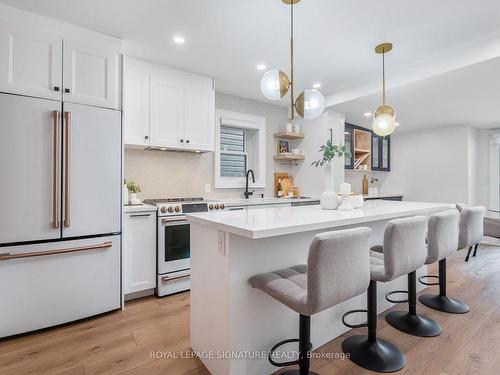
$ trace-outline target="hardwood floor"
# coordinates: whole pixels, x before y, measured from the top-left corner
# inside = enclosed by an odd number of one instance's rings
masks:
[[[186,353],[189,349],[189,292],[161,299],[150,297],[128,303],[124,311],[112,313],[73,324],[17,338],[0,341],[0,375],[36,374],[41,375],[138,374],[198,375],[209,374],[200,361],[192,358],[151,358],[151,352],[169,352]],[[407,365],[399,374],[440,374],[444,375],[465,374],[500,374],[500,248],[481,246],[478,251],[478,256],[464,264],[465,251],[460,251],[448,259],[448,294],[468,302],[472,310],[467,314],[459,315],[439,313],[419,304],[418,310],[438,321],[443,327],[443,334],[434,338],[419,338],[401,333],[386,324],[383,313],[378,320],[378,334],[400,347],[407,357]],[[312,361],[312,369],[324,375],[372,373],[361,369],[348,360],[329,360],[319,359]],[[364,330],[358,329],[349,332],[318,349],[319,352],[341,352],[340,344],[345,337]],[[403,309],[407,306],[397,306],[393,309]]]

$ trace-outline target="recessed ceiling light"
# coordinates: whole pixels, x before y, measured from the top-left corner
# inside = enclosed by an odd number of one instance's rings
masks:
[[[266,69],[266,65],[264,64],[257,64],[256,69],[260,71],[262,71]]]
[[[321,87],[321,83],[314,83],[313,86],[313,88],[317,89]]]
[[[185,42],[185,38],[179,35],[177,35],[173,37],[173,41],[177,44],[184,44]]]
[[[395,125],[398,126],[400,125],[399,122],[396,122]]]
[[[372,113],[371,112],[368,112],[364,113],[365,118],[366,117],[368,117],[372,116]]]

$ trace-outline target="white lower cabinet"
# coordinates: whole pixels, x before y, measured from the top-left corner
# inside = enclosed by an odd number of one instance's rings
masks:
[[[0,338],[32,331],[73,321],[117,309],[121,307],[120,282],[120,235],[97,238],[51,242],[29,245],[22,245],[0,248]]]
[[[123,238],[124,244],[124,278],[124,282],[123,286],[124,290],[124,294],[128,294],[142,291],[156,287],[156,216],[155,212],[134,212],[124,214]]]

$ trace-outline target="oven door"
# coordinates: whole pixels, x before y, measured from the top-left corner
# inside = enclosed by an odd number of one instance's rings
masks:
[[[186,221],[185,216],[173,216],[169,217],[158,217],[158,273],[161,274],[189,269],[190,267],[190,224]]]

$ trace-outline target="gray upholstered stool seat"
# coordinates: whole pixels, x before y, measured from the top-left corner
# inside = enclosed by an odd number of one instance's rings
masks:
[[[262,290],[277,300],[300,314],[312,315],[308,308],[307,299],[307,265],[299,265],[297,266],[261,274],[255,276],[250,279],[250,283],[254,287]]]
[[[277,344],[270,350],[269,361],[276,366],[285,366],[298,364],[301,369],[288,371],[281,374],[314,374],[309,371],[310,359],[308,353],[311,349],[310,338],[310,316],[365,292],[370,281],[369,243],[371,232],[370,228],[355,228],[318,234],[313,238],[309,250],[307,265],[299,265],[288,268],[256,275],[250,278],[249,282],[252,287],[260,289],[267,294],[296,312],[300,314],[299,329],[299,339],[288,339]],[[292,342],[299,342],[299,360],[280,363],[273,361],[273,353],[279,346]]]
[[[392,291],[385,296],[387,300],[394,303],[405,302],[409,303],[409,312],[394,311],[387,314],[386,319],[390,325],[408,334],[427,337],[439,335],[442,331],[441,327],[433,320],[416,312],[416,270],[425,264],[428,257],[426,245],[426,218],[422,216],[411,218],[389,221],[384,234],[384,244],[371,247],[372,280],[384,282],[390,281],[397,277],[407,274],[408,282],[408,291]],[[392,300],[390,296],[396,293],[408,293],[408,299],[401,301]],[[380,265],[382,258],[384,267]],[[432,231],[429,235],[433,235]]]
[[[483,223],[485,211],[485,207],[479,206],[473,207],[469,207],[458,204],[456,205],[460,212],[459,229],[458,249],[462,249],[468,247],[468,252],[465,259],[466,263],[468,261],[473,248],[474,248],[473,258],[476,256],[478,246],[482,239],[484,234],[484,225]]]
[[[426,285],[439,285],[439,295],[424,294],[419,297],[420,302],[429,307],[440,311],[452,313],[465,313],[469,311],[469,307],[461,301],[451,298],[446,295],[446,258],[457,250],[458,242],[459,212],[455,209],[431,215],[428,222],[428,241],[427,245],[428,255],[426,259],[426,264],[432,264],[439,261],[439,276],[433,276],[426,275],[419,278],[420,282]],[[438,283],[430,283],[423,280],[431,277],[438,278]]]

